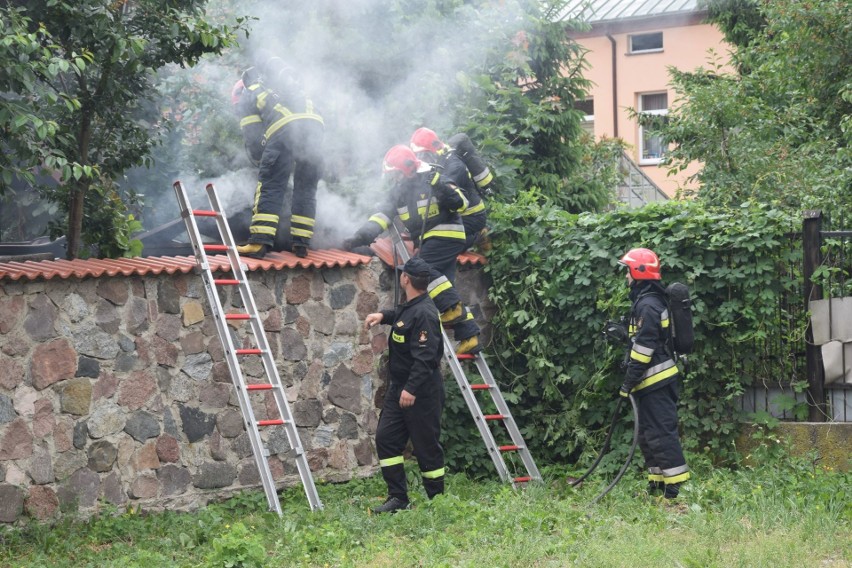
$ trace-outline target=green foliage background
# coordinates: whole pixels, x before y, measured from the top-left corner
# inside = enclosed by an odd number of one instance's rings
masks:
[[[800,310],[782,308],[786,297],[799,306],[800,277],[795,274],[801,255],[800,245],[790,243],[788,233],[797,229],[798,219],[764,205],[748,204],[736,209],[716,209],[699,202],[665,202],[635,210],[621,209],[602,214],[570,214],[551,205],[538,192],[529,191],[513,204],[493,206],[494,246],[486,269],[493,282],[488,295],[498,308],[490,366],[512,407],[512,412],[536,458],[551,463],[587,462],[596,454],[617,399],[617,391],[623,377],[620,364],[624,348],[606,345],[600,333],[606,320],[628,314],[629,306],[625,277],[616,260],[630,248],[642,246],[655,250],[662,258],[664,282],[680,281],[690,285],[694,306],[696,344],[682,388],[680,413],[685,449],[695,453],[705,452],[717,463],[735,459],[733,441],[738,429],[738,396],[755,381],[775,382],[796,379],[792,360],[783,359],[801,348],[805,320]],[[449,453],[455,467],[480,472],[491,467],[488,458],[468,441],[476,436],[464,419],[467,410],[451,400],[447,425]],[[624,427],[612,442],[615,450],[606,463],[617,464],[624,460],[632,431]],[[772,360],[762,346],[767,338],[783,343],[780,359]],[[625,411],[624,422],[633,418]]]
[[[142,248],[129,237],[142,226],[127,211],[137,195],[132,191],[121,191],[116,183],[130,167],[151,164],[151,154],[167,124],[153,101],[156,71],[168,66],[194,66],[206,54],[217,54],[236,43],[237,34],[244,29],[240,18],[221,25],[211,25],[204,11],[206,0],[175,2],[164,0],[138,0],[130,3],[104,0],[29,0],[0,4],[4,40],[0,44],[0,89],[6,94],[0,100],[1,161],[0,196],[14,192],[13,182],[23,181],[34,185],[44,198],[53,203],[64,216],[51,220],[50,236],[67,235],[67,257],[137,255]]]

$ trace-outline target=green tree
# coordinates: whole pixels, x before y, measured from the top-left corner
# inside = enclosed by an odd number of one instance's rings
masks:
[[[51,233],[68,235],[67,258],[89,253],[84,245],[96,246],[100,255],[111,256],[136,252],[131,247],[130,232],[139,225],[127,213],[127,204],[114,182],[130,167],[150,163],[150,154],[167,124],[160,120],[157,107],[151,104],[155,71],[170,65],[193,66],[206,54],[217,54],[234,43],[245,21],[237,18],[233,26],[208,23],[203,9],[206,1],[146,0],[121,1],[93,0],[29,0],[22,2],[6,2],[0,9],[4,25],[11,26],[12,37],[38,44],[40,49],[22,52],[10,49],[0,51],[2,67],[19,63],[31,68],[18,70],[10,82],[19,104],[0,119],[15,126],[9,146],[25,150],[15,158],[15,170],[32,181],[31,168],[39,166],[58,177],[57,183],[43,184],[41,188],[48,200],[59,203],[68,220],[54,222]],[[4,174],[4,186],[11,180]]]
[[[67,105],[70,111],[79,103],[66,93],[49,88],[46,84],[56,80],[60,72],[76,66],[75,62],[68,62],[60,57],[60,50],[46,29],[33,24],[20,9],[7,9],[0,21],[0,82],[0,187],[0,198],[3,202],[3,236],[10,234],[20,236],[27,225],[32,223],[33,216],[43,216],[44,211],[33,211],[35,193],[26,189],[36,183],[36,165],[64,160],[64,156],[49,141],[58,134],[56,121],[44,118],[39,109],[46,106]],[[22,208],[30,207],[29,214],[25,218]]]
[[[495,163],[502,183],[503,200],[511,201],[522,191],[535,187],[550,204],[570,212],[599,211],[611,202],[616,181],[616,157],[621,147],[616,141],[608,140],[596,143],[584,135],[580,125],[582,113],[574,108],[576,102],[586,98],[589,81],[582,76],[587,67],[583,47],[567,38],[567,32],[579,23],[560,18],[567,1],[539,2],[518,2],[516,24],[500,30],[502,38],[489,53],[484,63],[460,75],[465,90],[454,112],[457,125],[479,141],[484,153]]]
[[[847,64],[852,58],[852,4],[843,0],[808,1],[804,0],[753,1],[729,0],[711,3],[711,17],[733,44],[732,63],[737,72],[730,72],[716,56],[705,67],[689,73],[671,69],[672,83],[679,97],[665,124],[659,125],[666,139],[675,145],[670,155],[672,170],[679,171],[695,159],[704,164],[697,176],[699,197],[715,204],[735,205],[752,199],[790,210],[814,208],[846,213],[850,211],[849,191],[852,180],[852,155],[849,148],[852,137],[852,68]]]

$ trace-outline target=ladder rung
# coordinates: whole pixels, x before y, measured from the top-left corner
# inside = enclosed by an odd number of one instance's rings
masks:
[[[521,449],[521,446],[515,445],[503,445],[505,446],[500,446],[497,448],[501,451],[516,451]]]
[[[216,211],[208,210],[192,210],[192,214],[196,216],[207,217],[215,217],[219,215]]]
[[[487,390],[491,388],[488,384],[473,384],[469,387],[473,390]]]
[[[225,314],[225,319],[228,320],[247,320],[251,319],[252,316],[248,314]]]
[[[241,281],[234,279],[214,279],[213,281],[214,285],[239,285]]]
[[[533,477],[529,476],[524,476],[520,477],[517,477],[513,479],[514,484],[515,483],[526,483],[531,481]]]
[[[458,354],[456,356],[458,360],[474,360],[476,359],[476,355],[474,354]]]
[[[236,351],[235,351],[237,355],[258,355],[262,354],[263,350],[255,348],[250,348],[252,349],[236,349]]]
[[[211,244],[209,245],[204,245],[203,247],[205,251],[216,252],[225,252],[230,248],[226,245],[216,244]]]
[[[258,427],[259,426],[263,426],[282,425],[286,422],[282,419],[274,419],[272,420],[261,420],[257,422]]]
[[[506,418],[507,417],[501,414],[490,414],[488,415],[484,415],[485,420],[502,420]]]
[[[272,384],[250,384],[246,386],[247,390],[251,391],[258,390],[270,390],[274,387],[273,386]]]

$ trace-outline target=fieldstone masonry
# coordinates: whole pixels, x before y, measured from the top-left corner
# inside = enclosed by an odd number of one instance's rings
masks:
[[[13,523],[26,516],[43,521],[71,512],[91,515],[102,504],[150,509],[190,509],[248,488],[263,490],[200,276],[191,273],[155,276],[35,281],[0,281],[0,522]],[[392,303],[391,272],[376,258],[368,266],[249,272],[252,289],[315,479],[337,482],[376,473],[378,467],[373,442],[378,419],[377,393],[384,379],[378,372],[379,355],[386,349],[386,329],[362,331],[363,317]],[[284,429],[264,430],[272,472],[280,487],[301,484]],[[461,268],[458,286],[480,321],[489,316],[482,270]],[[252,399],[257,420],[277,412],[271,393]],[[264,376],[259,356],[244,360],[243,369],[249,380]],[[220,297],[226,311],[240,308],[239,295],[223,290]],[[230,329],[236,345],[250,347],[238,323]]]

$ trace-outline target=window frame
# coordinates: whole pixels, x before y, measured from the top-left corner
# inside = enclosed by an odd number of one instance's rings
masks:
[[[668,106],[669,102],[668,91],[655,91],[657,92],[638,93],[637,107],[639,108],[638,114],[642,114],[659,116],[667,116],[669,112]],[[662,140],[660,141],[661,151],[660,156],[656,158],[644,158],[646,142],[645,141],[645,127],[639,121],[638,128],[638,161],[639,165],[659,165],[664,159],[667,149],[662,147]],[[666,95],[666,109],[643,110],[644,97],[656,95]]]
[[[591,96],[581,101],[577,101],[574,106],[575,109],[584,113],[581,122],[581,127],[593,136],[594,136],[594,131],[595,111],[594,107],[595,99]],[[585,114],[585,112],[590,109],[579,107],[587,106],[581,103],[590,103],[592,114]]]
[[[653,53],[659,53],[664,51],[664,39],[662,30],[657,32],[652,32],[632,34],[628,34],[628,55],[633,55]],[[651,36],[653,35],[659,35],[660,39],[660,47],[656,48],[638,50],[633,48],[634,37]]]

